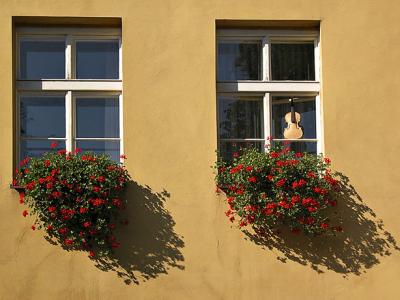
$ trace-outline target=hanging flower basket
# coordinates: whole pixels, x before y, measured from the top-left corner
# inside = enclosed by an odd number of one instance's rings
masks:
[[[281,144],[275,143],[267,153],[261,153],[254,149],[243,150],[243,154],[234,153],[232,162],[228,163],[219,158],[215,165],[217,172],[215,179],[218,191],[223,191],[227,197],[228,209],[225,214],[231,222],[238,222],[240,229],[250,225],[258,233],[272,232],[282,226],[288,226],[293,233],[303,233],[307,235],[320,235],[326,233],[335,233],[342,230],[340,226],[331,223],[328,217],[330,209],[338,204],[335,199],[335,193],[339,187],[338,181],[330,170],[330,160],[319,155],[295,152]]]
[[[81,153],[78,148],[74,153],[68,153],[64,150],[52,151],[38,158],[27,158],[22,161],[16,177],[13,181],[13,185],[25,188],[19,191],[21,204],[26,204],[29,208],[21,213],[25,217],[29,214],[36,217],[36,222],[31,226],[32,230],[39,229],[44,229],[51,240],[70,250],[83,250],[88,251],[90,257],[100,257],[109,255],[112,249],[119,246],[113,233],[117,225],[118,212],[125,207],[127,201],[120,199],[120,194],[130,179],[127,171],[124,166],[111,160],[108,156],[89,153]],[[56,148],[56,144],[52,144],[52,148]]]

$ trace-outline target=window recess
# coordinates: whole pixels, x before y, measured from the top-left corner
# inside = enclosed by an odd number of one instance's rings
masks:
[[[60,147],[72,152],[77,148],[98,153],[105,153],[110,155],[112,159],[119,161],[119,155],[123,153],[122,124],[122,70],[121,51],[122,44],[120,28],[103,28],[53,27],[49,28],[39,27],[17,27],[16,32],[16,116],[17,162],[27,156],[37,156],[50,149],[50,141],[56,141]]]
[[[217,31],[217,99],[218,121],[218,150],[228,160],[238,147],[254,147],[262,151],[267,151],[264,145],[270,142],[266,139],[271,136],[275,141],[288,141],[291,148],[297,151],[305,151],[313,153],[323,153],[323,144],[320,93],[320,75],[319,32],[315,31],[289,30],[250,30],[222,29]],[[300,124],[303,130],[303,136],[298,139],[287,139],[282,135],[286,125],[285,116],[290,110],[290,104],[289,99],[293,99],[295,109],[301,116]]]

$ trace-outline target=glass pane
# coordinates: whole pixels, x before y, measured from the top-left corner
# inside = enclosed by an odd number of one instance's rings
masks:
[[[219,133],[219,138],[264,138],[263,129],[263,103],[262,98],[252,97],[235,97],[222,96],[218,97]]]
[[[264,141],[260,142],[235,142],[219,141],[219,153],[223,160],[228,162],[233,160],[234,156],[236,156],[236,153],[240,155],[243,151],[245,149],[254,148],[258,150],[259,151],[263,151],[264,147]]]
[[[317,142],[300,142],[294,141],[292,142],[288,142],[287,147],[296,152],[306,152],[316,154],[317,152]]]
[[[65,79],[65,41],[45,41],[41,40],[31,41],[20,41],[20,79]]]
[[[77,98],[76,101],[77,136],[78,137],[85,137],[106,138],[110,137],[117,138],[119,137],[119,102],[117,97],[105,97],[101,98]]]
[[[272,80],[315,80],[314,46],[313,43],[277,44],[273,43],[271,46],[271,70]]]
[[[293,103],[294,107],[294,111],[300,114],[300,120],[299,125],[303,132],[302,138],[316,138],[316,118],[315,101],[315,97],[303,97],[299,99],[295,99]],[[282,139],[284,138],[284,130],[288,125],[285,120],[285,115],[291,116],[291,107],[289,101],[289,97],[273,96],[272,99],[272,132],[273,138]]]
[[[76,77],[79,79],[119,79],[119,44],[118,40],[109,40],[107,41],[82,41],[76,42]]]
[[[61,138],[65,137],[65,101],[64,96],[20,96],[20,130],[21,136],[28,137],[57,137]]]
[[[233,43],[225,42],[220,42],[218,45],[218,80],[260,80],[261,66],[261,45],[259,42],[243,43],[237,42]]]
[[[115,161],[119,161],[120,159],[120,142],[118,141],[77,141],[76,143],[76,147],[81,149],[84,151],[89,151],[93,152],[97,154],[105,154],[109,155],[111,159]]]
[[[42,154],[46,152],[50,152],[51,150],[50,146],[52,142],[57,142],[58,146],[55,150],[65,149],[65,141],[61,141],[59,140],[55,141],[47,140],[22,140],[20,146],[20,158],[21,160],[27,157],[38,157],[42,155]]]

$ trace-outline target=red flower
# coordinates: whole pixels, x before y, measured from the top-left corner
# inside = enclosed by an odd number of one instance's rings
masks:
[[[27,190],[31,190],[35,187],[36,183],[37,182],[33,181],[31,182],[27,184],[26,183],[26,188]]]
[[[299,197],[301,196],[296,195],[292,196],[292,198],[291,203],[294,204],[300,202],[301,198]]]
[[[19,201],[22,205],[24,203],[25,195],[25,193],[23,192],[19,192]]]
[[[88,210],[88,208],[82,207],[80,207],[79,210],[80,213],[83,214],[87,212]]]
[[[82,151],[82,149],[80,148],[76,148],[74,152],[75,152],[75,154],[81,153]]]
[[[61,234],[64,235],[68,232],[68,228],[64,227],[65,228],[61,228],[57,231]]]
[[[274,177],[272,176],[274,175],[269,175],[265,178],[268,179],[270,181],[272,181]]]
[[[286,180],[287,179],[280,179],[277,183],[276,181],[276,186],[281,187],[285,184]]]
[[[102,183],[103,182],[105,181],[105,177],[103,176],[99,176],[97,180]]]
[[[244,169],[248,172],[250,172],[254,169],[253,168],[252,166],[248,166]]]
[[[57,153],[60,155],[64,155],[68,152],[64,149],[63,150],[59,150]]]
[[[297,152],[296,154],[295,152],[295,157],[299,158],[303,157],[303,153],[299,152]]]
[[[49,183],[46,184],[46,188],[48,189],[52,189],[53,185],[50,181]]]
[[[48,210],[51,214],[52,213],[56,211],[56,207],[54,206],[50,206],[49,208],[48,206]]]
[[[248,178],[248,181],[254,183],[258,182],[257,181],[257,178],[254,176],[252,176]]]
[[[314,172],[308,172],[307,175],[308,178],[315,178],[316,176]]]
[[[322,229],[327,229],[329,226],[329,224],[327,223],[321,223],[320,226]]]
[[[37,229],[36,228],[35,225],[32,225],[31,228],[33,230]]]
[[[127,159],[127,156],[124,154],[123,154],[119,156],[121,157],[119,158],[123,159]]]
[[[330,159],[326,157],[325,159],[324,157],[324,161],[326,164],[330,164],[331,162],[331,160]]]
[[[115,205],[117,207],[121,207],[122,205],[122,201],[119,199],[116,198],[112,200],[113,205]]]
[[[83,225],[86,229],[87,228],[91,226],[91,222],[87,222],[89,221],[85,222],[84,221]]]
[[[58,199],[61,197],[61,192],[57,191],[53,191],[51,194],[53,198]]]
[[[93,258],[94,256],[95,258],[95,252],[93,251],[89,251],[89,257]]]
[[[55,149],[58,145],[58,143],[57,142],[53,142],[50,144],[50,148],[53,149]]]
[[[111,245],[112,248],[118,248],[120,245],[121,244],[117,242],[113,242]]]
[[[91,199],[91,203],[95,206],[97,207],[103,204],[104,202],[105,201],[99,198],[95,198],[97,199]]]
[[[101,188],[97,186],[94,186],[93,189],[94,192],[99,193],[101,190]]]
[[[239,153],[235,152],[232,154],[233,158],[238,158],[239,157]]]
[[[28,214],[28,211],[26,210],[24,210],[22,214],[25,218]]]
[[[53,230],[53,226],[52,225],[48,225],[47,228],[48,231],[52,231]]]
[[[46,161],[44,163],[45,167],[49,167],[51,164],[52,163],[48,160],[44,160]]]
[[[269,154],[271,158],[278,158],[280,154],[276,152],[270,152]]]
[[[72,246],[74,241],[70,239],[65,239],[64,242],[64,244],[68,246]]]

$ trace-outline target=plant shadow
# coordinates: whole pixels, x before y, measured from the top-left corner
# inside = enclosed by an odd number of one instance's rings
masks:
[[[267,233],[259,235],[249,230],[245,230],[246,238],[261,246],[266,250],[272,250],[279,253],[277,259],[284,263],[290,260],[312,268],[319,273],[323,273],[329,270],[341,274],[345,277],[351,274],[360,275],[379,263],[382,257],[391,255],[395,251],[400,250],[394,238],[384,227],[383,221],[377,217],[373,210],[366,205],[349,181],[349,178],[340,173],[337,173],[340,183],[340,191],[337,196],[337,203],[336,210],[329,217],[332,223],[340,222],[344,230],[334,236],[309,237],[302,235],[295,235],[287,230],[282,229],[274,233]]]
[[[149,186],[142,186],[135,182],[131,182],[126,189],[124,196],[128,198],[128,205],[121,217],[129,220],[129,223],[120,230],[116,230],[116,238],[121,244],[120,248],[116,249],[113,254],[105,259],[95,259],[96,267],[104,271],[114,271],[127,284],[139,284],[150,279],[158,277],[161,274],[166,274],[172,268],[184,269],[184,258],[180,249],[184,247],[183,237],[178,235],[174,230],[175,222],[170,214],[163,205],[171,195],[166,191],[159,193],[154,192]]]

